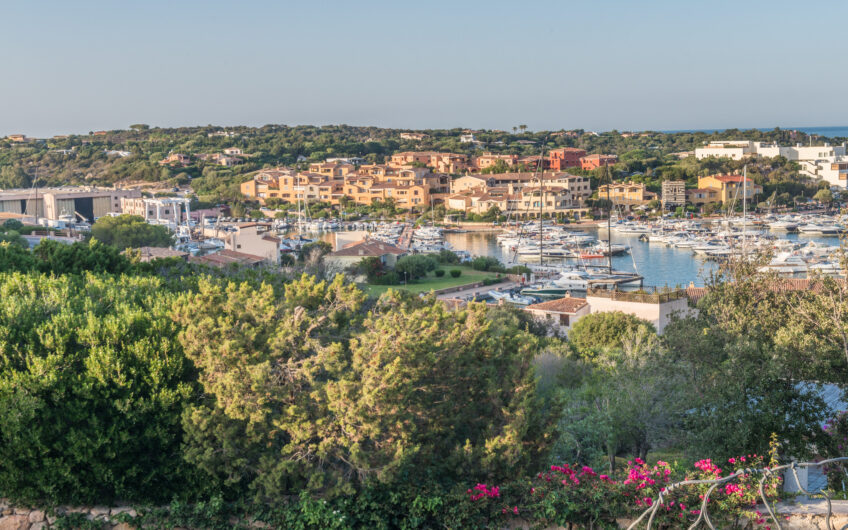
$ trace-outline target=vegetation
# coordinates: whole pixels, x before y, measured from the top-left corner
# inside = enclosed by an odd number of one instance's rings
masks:
[[[107,216],[99,218],[91,227],[91,234],[94,239],[122,250],[128,248],[137,248],[146,246],[159,247],[169,247],[173,242],[173,237],[169,229],[165,226],[148,224],[142,217],[124,214],[115,217]]]
[[[808,291],[788,291],[750,263],[730,263],[714,275],[695,315],[681,315],[658,336],[650,324],[620,313],[583,316],[566,340],[547,336],[545,327],[520,310],[474,303],[453,311],[434,298],[392,289],[375,299],[341,276],[327,277],[307,259],[286,271],[210,271],[182,262],[136,263],[113,247],[95,240],[70,246],[46,240],[31,251],[13,243],[0,243],[0,437],[0,495],[28,503],[168,503],[170,508],[145,511],[128,524],[229,529],[233,514],[283,527],[328,528],[501,527],[517,515],[539,526],[570,523],[601,527],[644,510],[664,485],[678,480],[722,477],[750,466],[774,466],[779,459],[838,455],[847,419],[826,408],[815,386],[847,383],[846,283],[823,277]],[[757,479],[747,474],[715,491],[712,519],[729,528],[750,511]],[[659,516],[667,527],[695,521],[697,501],[707,486],[675,490]],[[449,274],[416,285],[494,277],[499,274],[456,265],[436,264]],[[364,275],[388,274],[377,260],[363,260],[356,269]],[[430,267],[436,258],[407,261],[407,270]],[[70,528],[84,523],[71,514],[60,523]],[[778,483],[770,481],[766,492],[775,499]],[[659,451],[676,455],[671,463],[658,458]]]
[[[424,140],[399,140],[400,130],[341,125],[321,126],[267,125],[259,128],[231,127],[224,136],[220,127],[161,128],[134,124],[126,130],[107,131],[100,135],[75,135],[22,144],[0,139],[0,188],[25,188],[34,185],[120,185],[154,183],[165,186],[190,184],[202,204],[232,203],[237,217],[244,217],[247,212],[238,186],[257,170],[278,165],[306,168],[309,162],[323,161],[327,157],[359,156],[369,163],[381,163],[394,152],[405,150],[431,150],[475,154],[475,145],[460,142],[461,129],[427,130]],[[735,130],[713,133],[673,133],[647,132],[628,136],[615,131],[598,134],[582,131],[516,131],[480,131],[475,134],[489,152],[524,156],[537,155],[542,142],[548,148],[577,147],[592,153],[617,154],[620,162],[614,166],[615,178],[627,178],[646,183],[651,191],[658,191],[662,180],[682,179],[694,187],[698,175],[741,169],[742,161],[679,159],[673,153],[691,151],[709,141],[733,138],[789,144],[809,141],[805,134],[776,129],[772,131]],[[757,183],[765,186],[764,198],[773,195],[784,204],[791,204],[793,197],[812,197],[816,188],[799,180],[797,164],[778,158],[749,165],[749,174]],[[244,150],[243,164],[225,168],[196,155],[218,153],[231,146]],[[192,156],[188,167],[162,166],[158,163],[170,153],[182,153]],[[491,211],[472,219],[490,222],[500,219],[499,212]],[[379,204],[379,215],[395,215],[394,204]],[[486,172],[505,172],[508,168],[500,161]],[[574,168],[569,171],[592,175],[597,185],[598,170],[587,172]],[[517,169],[531,172],[534,168],[521,165]],[[129,156],[108,154],[115,151],[128,152]]]

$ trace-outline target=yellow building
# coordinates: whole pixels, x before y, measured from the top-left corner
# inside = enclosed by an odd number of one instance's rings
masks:
[[[715,175],[698,178],[698,189],[712,189],[718,191],[718,199],[724,203],[743,199],[743,189],[747,188],[745,198],[750,201],[755,195],[763,193],[763,188],[755,183],[749,178],[747,178],[747,185],[743,186],[743,175]]]
[[[647,191],[646,186],[642,183],[614,183],[599,186],[598,191],[598,199],[609,199],[613,204],[628,205],[637,205],[646,203],[657,198],[655,193]]]

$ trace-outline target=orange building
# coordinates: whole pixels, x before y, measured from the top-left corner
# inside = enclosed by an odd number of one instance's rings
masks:
[[[591,154],[580,158],[580,165],[583,170],[592,170],[604,166],[612,165],[618,162],[618,157],[615,155]]]
[[[356,169],[354,165],[350,164],[334,162],[331,163],[326,162],[322,163],[311,163],[308,170],[312,173],[319,174],[332,179],[342,179],[346,176],[353,173]]]
[[[474,165],[477,170],[482,170],[495,165],[500,161],[503,161],[507,166],[512,167],[518,163],[518,155],[510,154],[501,154],[483,153],[482,155],[475,157],[473,161]]]
[[[580,159],[586,156],[586,151],[582,149],[569,147],[565,147],[563,148],[554,149],[549,152],[549,163],[550,169],[557,170],[563,170],[569,167],[580,167],[581,163]]]
[[[435,152],[431,151],[417,152],[415,150],[393,154],[390,160],[390,165],[397,166],[402,166],[411,165],[417,163],[432,168],[435,172],[456,174],[461,173],[467,170],[471,167],[468,156],[463,154]]]

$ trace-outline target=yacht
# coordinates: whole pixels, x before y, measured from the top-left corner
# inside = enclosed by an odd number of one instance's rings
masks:
[[[497,301],[503,301],[515,305],[524,305],[522,306],[530,305],[536,302],[536,299],[529,296],[524,296],[506,291],[489,290],[487,293],[491,298]]]
[[[779,254],[773,258],[769,264],[762,266],[758,269],[761,272],[775,272],[779,274],[793,274],[804,273],[808,271],[808,265],[800,256],[790,253],[785,252]]]
[[[809,223],[798,227],[798,231],[802,234],[823,235],[838,235],[841,231],[839,226],[832,224],[825,224]]]
[[[797,231],[799,227],[798,223],[790,221],[784,220],[780,220],[772,222],[767,225],[770,230],[776,231],[789,232],[793,232]]]

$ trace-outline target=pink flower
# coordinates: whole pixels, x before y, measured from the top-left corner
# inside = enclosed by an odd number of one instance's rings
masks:
[[[513,509],[513,513],[517,515],[519,512],[518,508],[516,505]]]
[[[735,458],[732,458],[728,459],[728,461],[730,464],[734,464],[736,463],[736,459]]]

